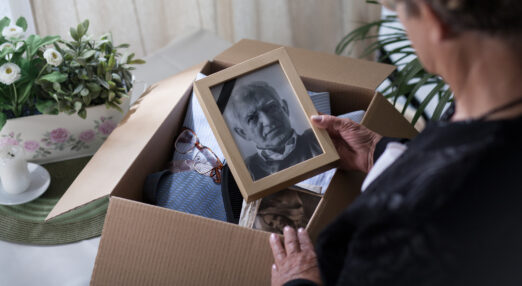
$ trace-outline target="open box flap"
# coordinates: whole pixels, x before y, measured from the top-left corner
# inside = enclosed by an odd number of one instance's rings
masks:
[[[232,224],[200,217],[116,197],[111,197],[106,219],[90,285],[270,285],[270,271],[273,260],[269,244],[269,233],[240,227]]]
[[[355,200],[360,193],[361,186],[366,174],[359,172],[345,172],[341,170],[337,170],[322,200],[310,221],[307,228],[313,240],[317,238],[320,232],[338,216],[349,204]],[[367,109],[366,114],[361,123],[361,124],[378,133],[384,136],[400,138],[414,138],[418,133],[412,125],[380,94],[376,93]]]
[[[368,89],[375,90],[395,68],[394,66],[362,60],[346,57],[341,57],[326,53],[296,48],[288,47],[287,51],[297,71],[301,77],[310,78]],[[243,39],[231,47],[215,57],[214,61],[227,66],[234,65],[282,46],[253,40]]]
[[[191,87],[196,75],[207,63],[203,63],[162,81],[150,87],[134,104],[115,130],[110,135],[99,150],[95,154],[48,215],[46,221],[95,200],[109,195],[118,185],[137,158],[143,151],[150,140],[156,133],[177,104]]]
[[[376,93],[369,105],[361,123],[361,124],[383,136],[401,138],[413,138],[419,133],[396,109],[385,97],[378,93]]]

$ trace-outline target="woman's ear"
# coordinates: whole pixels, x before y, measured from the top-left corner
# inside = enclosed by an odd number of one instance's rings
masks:
[[[428,23],[429,30],[427,31],[429,39],[432,44],[438,44],[452,37],[453,33],[449,27],[437,14],[430,5],[423,1],[417,1],[416,4],[421,17]]]

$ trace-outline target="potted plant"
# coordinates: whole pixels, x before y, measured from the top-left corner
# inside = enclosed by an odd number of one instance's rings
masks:
[[[405,29],[398,25],[398,16],[390,15],[383,19],[365,24],[354,30],[344,37],[338,44],[336,48],[336,54],[350,53],[349,48],[351,44],[360,41],[369,41],[361,56],[362,59],[377,52],[377,61],[398,66],[397,70],[389,77],[389,85],[379,91],[395,105],[401,97],[405,99],[405,103],[400,110],[404,114],[409,106],[413,107],[416,111],[411,121],[414,126],[420,118],[427,120],[439,120],[447,104],[453,101],[453,93],[441,77],[429,73],[424,69],[408,39]],[[425,108],[432,102],[436,103],[433,113],[428,115]],[[420,100],[416,95],[421,88],[426,92],[426,96]],[[377,1],[366,0],[367,3],[380,5]],[[383,28],[388,31],[383,33]]]
[[[46,36],[30,35],[26,39],[23,35],[27,28],[27,24],[24,18],[19,18],[14,24],[6,17],[0,20],[0,89],[0,145],[21,145],[25,151],[27,159],[40,163],[93,154],[122,118],[129,105],[129,96],[133,83],[131,71],[132,65],[145,63],[142,59],[134,59],[134,54],[124,54],[120,50],[128,47],[127,43],[114,47],[110,34],[103,35],[98,41],[87,34],[89,24],[87,20],[70,30],[71,40],[65,40],[57,36]]]

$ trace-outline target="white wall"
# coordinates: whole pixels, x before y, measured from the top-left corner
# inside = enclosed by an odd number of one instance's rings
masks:
[[[37,31],[43,35],[56,34],[67,37],[69,28],[88,18],[91,23],[90,32],[97,35],[111,31],[115,43],[129,43],[138,56],[146,56],[164,46],[187,30],[197,28],[206,29],[231,42],[235,42],[243,38],[254,39],[292,46],[333,53],[336,45],[342,38],[357,26],[380,18],[380,7],[376,5],[368,5],[364,1],[344,0],[76,0],[26,0],[32,2]]]

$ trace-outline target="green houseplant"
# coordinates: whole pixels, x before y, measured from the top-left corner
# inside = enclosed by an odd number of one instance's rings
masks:
[[[360,57],[365,57],[377,53],[377,61],[398,66],[397,70],[389,77],[390,84],[381,90],[384,96],[396,104],[399,98],[403,97],[406,101],[401,111],[403,115],[409,106],[417,110],[411,122],[414,126],[420,117],[422,117],[427,120],[438,120],[448,102],[453,101],[453,94],[443,79],[438,76],[429,73],[423,68],[412,47],[407,37],[406,31],[398,25],[398,19],[396,15],[390,15],[383,19],[365,24],[354,30],[344,37],[338,44],[336,48],[336,54],[349,54],[351,45],[360,41],[369,41]],[[426,112],[426,107],[435,99],[437,102],[434,112],[429,116]],[[422,88],[427,89],[427,95],[420,101],[416,96],[417,92]],[[375,1],[367,0],[367,3],[380,5]]]
[[[133,83],[132,72],[134,64],[143,64],[144,60],[134,59],[134,55],[121,52],[129,46],[125,44],[114,46],[110,34],[106,34],[95,40],[87,34],[89,22],[85,21],[70,30],[71,40],[62,39],[58,36],[47,36],[29,35],[26,39],[23,35],[27,28],[27,24],[24,18],[19,18],[14,24],[7,18],[3,18],[0,22],[0,83],[0,147],[5,144],[23,146],[27,154],[27,159],[39,162],[46,162],[92,154],[117,125],[129,103],[129,96]]]
[[[0,129],[4,125],[7,119],[33,114],[37,112],[35,107],[37,90],[36,79],[45,80],[47,75],[43,69],[45,62],[41,48],[58,40],[59,36],[49,36],[42,38],[36,35],[32,35],[24,40],[23,33],[27,28],[27,21],[23,18],[19,18],[14,26],[11,22],[9,18],[5,17],[0,20],[0,30],[3,34],[0,38]]]
[[[59,40],[53,43],[55,50],[50,50],[59,57],[63,55],[64,64],[53,66],[49,60],[46,68],[49,74],[38,83],[44,92],[37,107],[42,113],[55,114],[62,112],[70,114],[77,113],[81,118],[86,118],[86,107],[105,104],[107,108],[114,108],[120,110],[119,106],[127,95],[133,84],[130,70],[134,69],[131,65],[145,63],[139,59],[133,59],[134,54],[124,55],[118,50],[129,46],[125,44],[114,46],[110,34],[103,35],[99,41],[92,40],[87,34],[89,22],[84,20],[76,29],[70,28],[71,41]]]

